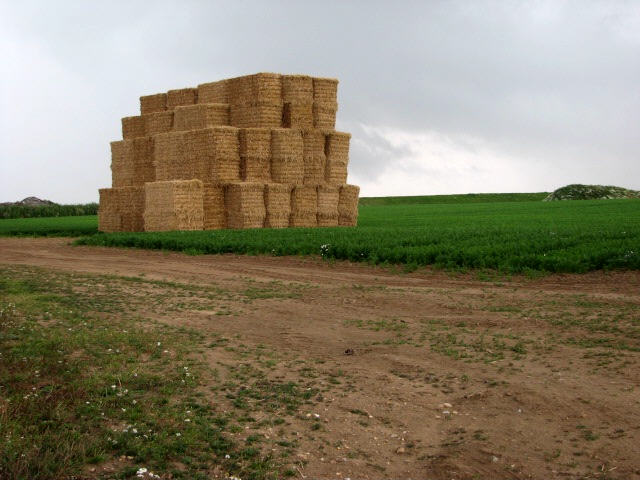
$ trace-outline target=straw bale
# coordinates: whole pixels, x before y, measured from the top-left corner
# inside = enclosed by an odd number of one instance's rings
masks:
[[[326,159],[325,180],[327,183],[335,185],[340,184],[345,184],[347,179],[347,174],[348,158],[350,134],[342,132],[331,132],[326,135],[325,149]]]
[[[240,166],[240,175],[242,180],[247,181],[269,181],[271,177],[270,169],[271,157],[271,131],[267,128],[244,128],[239,130],[239,148],[241,161]]]
[[[180,180],[176,181],[164,181],[147,183],[144,187],[144,231],[196,230],[202,230],[204,226],[203,201],[203,183],[198,180]]]
[[[232,105],[253,104],[277,104],[281,103],[282,91],[282,80],[281,75],[270,73],[259,73],[252,75],[238,77],[228,80],[229,86],[229,101]]]
[[[145,123],[145,131],[147,136],[151,136],[171,131],[173,126],[174,118],[174,111],[163,111],[161,112],[151,113],[142,115]]]
[[[225,79],[220,81],[212,82],[198,85],[197,90],[197,99],[198,103],[230,103],[230,81]]]
[[[142,137],[146,135],[145,119],[141,116],[133,116],[129,117],[125,117],[121,119],[122,127],[122,131],[123,139],[129,139],[138,137]]]
[[[303,184],[319,184],[325,182],[325,169],[326,159],[324,151],[325,145],[325,137],[322,131],[316,129],[302,130],[303,148]]]
[[[291,210],[291,197],[292,185],[277,183],[265,183],[264,198],[265,206],[266,210],[266,214],[264,226],[267,228],[284,228],[289,226]]]
[[[357,225],[359,186],[345,184],[340,187],[339,201],[338,203],[339,225],[342,226],[353,226]]]
[[[254,103],[250,104],[232,104],[230,108],[230,124],[235,127],[248,128],[266,127],[269,128],[280,128],[282,124],[283,107],[282,103]]]
[[[210,139],[207,144],[207,159],[204,161],[210,166],[206,176],[210,178],[212,183],[219,183],[234,182],[240,180],[239,130],[233,127],[217,127],[207,130]]]
[[[197,88],[185,88],[183,89],[169,90],[167,93],[167,110],[173,110],[177,106],[187,105],[191,105],[197,103]]]
[[[337,94],[338,80],[331,78],[325,78],[313,77],[313,98],[314,102],[335,104],[337,101]]]
[[[303,183],[304,173],[303,144],[301,131],[289,129],[272,129],[271,134],[271,176],[273,181],[277,183],[299,184]]]
[[[335,125],[337,109],[338,108],[337,103],[324,103],[314,102],[312,116],[313,114],[313,126],[318,129],[331,130],[335,130]]]
[[[341,161],[343,160],[327,157],[326,163],[325,176],[325,181],[329,184],[334,185],[338,185],[346,183],[348,173],[347,162]]]
[[[140,97],[140,110],[142,115],[146,114],[160,112],[167,110],[167,93],[157,93],[159,94],[148,95]]]
[[[317,226],[318,198],[316,185],[295,185],[292,190],[291,199],[291,207],[290,226],[295,227],[313,227]]]
[[[131,186],[127,187],[118,188],[117,196],[118,208],[121,220],[121,231],[132,232],[140,232],[144,230],[144,221],[143,216],[145,203],[144,186]]]
[[[266,214],[264,199],[264,184],[260,183],[246,182],[237,183],[230,183],[225,186],[225,206],[227,214],[227,227],[235,229],[250,228],[263,228]]]
[[[294,103],[286,102],[283,107],[282,126],[285,128],[313,128],[313,103]]]
[[[288,102],[296,104],[301,103],[306,103],[311,104],[313,101],[313,81],[312,77],[304,75],[282,75],[282,98],[283,102]]]
[[[117,194],[117,189],[113,188],[104,188],[99,190],[98,228],[99,231],[104,232],[115,232],[121,230],[121,221],[118,209]]]
[[[112,187],[119,187],[132,185],[134,176],[134,167],[131,149],[126,149],[125,146],[126,140],[111,142],[111,155]]]
[[[226,217],[225,206],[224,185],[220,184],[205,183],[203,186],[203,201],[204,229],[206,230],[221,229],[226,228]]]
[[[201,129],[217,126],[222,126],[229,125],[229,105],[225,103],[201,103],[199,104],[184,106],[177,106],[175,109],[174,126],[174,130],[179,131]]]
[[[326,227],[337,226],[339,222],[338,205],[340,187],[324,185],[319,185],[317,188],[318,202],[317,212],[318,226]]]
[[[174,164],[177,159],[177,148],[182,132],[171,132],[169,133],[156,135],[153,139],[154,145],[154,152],[153,161],[155,168],[156,176],[156,180],[160,181],[173,180],[174,174]]]

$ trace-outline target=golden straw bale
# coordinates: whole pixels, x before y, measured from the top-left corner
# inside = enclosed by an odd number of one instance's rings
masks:
[[[304,174],[303,143],[300,130],[284,129],[271,129],[271,176],[274,183],[300,184],[303,182]]]
[[[197,90],[197,103],[219,103],[226,104],[230,103],[230,81],[225,79],[220,81],[212,82],[198,85]]]
[[[317,186],[318,203],[317,212],[318,226],[325,227],[337,226],[339,221],[338,207],[340,187],[336,186],[322,185]]]
[[[151,136],[171,131],[173,126],[174,116],[174,111],[164,111],[162,112],[151,113],[142,115],[145,123],[145,132],[147,136]]]
[[[347,180],[347,171],[350,134],[342,132],[331,132],[326,135],[325,149],[326,159],[325,179],[327,183],[335,185],[340,184],[345,184]]]
[[[113,188],[104,188],[99,190],[98,228],[99,231],[104,232],[114,232],[121,231],[121,221],[118,208],[117,189]]]
[[[123,139],[129,139],[138,137],[142,137],[146,135],[145,119],[141,116],[133,116],[129,117],[125,117],[121,119],[122,127],[122,131]]]
[[[284,228],[289,226],[291,210],[291,197],[292,185],[277,183],[265,183],[264,198],[265,206],[266,210],[266,214],[264,226],[267,228]]]
[[[123,187],[117,189],[118,208],[121,219],[121,230],[129,232],[140,232],[144,230],[144,221],[143,217],[144,209],[144,186],[132,186],[130,187]]]
[[[326,159],[324,151],[325,143],[325,137],[322,131],[316,129],[302,130],[303,148],[303,184],[319,184],[325,182],[325,169]]]
[[[186,88],[182,89],[169,90],[167,93],[167,110],[173,110],[177,106],[187,105],[191,105],[197,103],[197,88]]]
[[[229,125],[229,105],[222,103],[202,103],[194,105],[180,106],[175,107],[174,128],[175,131],[191,130],[208,128],[216,126],[224,126]]]
[[[142,115],[146,114],[160,112],[167,110],[167,93],[157,93],[159,94],[148,95],[140,97],[140,110]]]
[[[217,184],[205,183],[203,191],[203,204],[204,226],[205,230],[221,229],[226,228],[226,220],[224,186],[223,184]]]
[[[233,127],[216,127],[208,130],[210,139],[208,145],[208,152],[209,170],[207,176],[214,183],[221,183],[234,182],[240,180],[239,130]]]
[[[313,101],[313,81],[312,77],[305,75],[282,75],[282,101],[296,104],[301,103],[311,104]]]
[[[314,124],[313,119],[313,103],[295,103],[285,102],[283,109],[282,126],[285,128],[297,128],[304,129],[313,128]]]
[[[133,150],[125,148],[126,140],[111,142],[111,153],[112,187],[132,186],[134,179],[134,175]]]
[[[244,128],[239,130],[239,148],[241,161],[240,165],[241,173],[241,180],[254,182],[269,181],[271,177],[270,169],[271,159],[271,131],[267,128]]]
[[[168,181],[152,182],[145,184],[144,189],[145,206],[144,211],[144,231],[198,230],[202,230],[204,226],[203,199],[203,183],[198,180],[178,180],[176,181]]]
[[[331,78],[325,78],[313,77],[313,102],[335,104],[337,101],[337,96],[338,80]]]
[[[295,227],[313,227],[317,226],[318,198],[316,185],[295,185],[292,190],[291,199],[291,207],[290,226]]]
[[[282,90],[282,82],[281,75],[270,73],[259,73],[257,74],[233,78],[228,80],[229,86],[229,101],[232,105],[253,104],[281,104]]]
[[[261,127],[276,128],[280,128],[282,124],[283,107],[281,103],[253,103],[251,104],[232,104],[230,107],[230,124],[235,127],[246,128],[257,128]]]
[[[340,187],[340,192],[338,205],[339,223],[340,226],[354,226],[357,224],[358,210],[359,187],[354,185],[349,185],[345,184]]]
[[[254,228],[263,228],[266,214],[264,199],[264,184],[260,183],[242,182],[240,183],[230,183],[225,186],[225,206],[227,214],[227,227],[235,229]]]
[[[314,102],[312,116],[313,114],[313,125],[315,129],[331,130],[335,130],[335,125],[337,109],[338,108],[337,103],[324,103]]]

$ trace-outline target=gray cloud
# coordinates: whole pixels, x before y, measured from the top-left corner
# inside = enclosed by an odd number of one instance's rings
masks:
[[[640,189],[640,134],[640,8],[635,2],[409,2],[337,1],[313,2],[275,1],[201,2],[5,2],[0,8],[0,41],[4,54],[0,103],[0,201],[35,194],[66,202],[95,200],[97,187],[109,185],[109,141],[119,137],[119,117],[136,114],[138,95],[259,71],[300,72],[340,78],[339,127],[353,131],[352,177],[377,193],[404,194],[401,182],[385,188],[380,173],[385,165],[414,170],[415,175],[448,176],[443,159],[421,141],[412,146],[412,137],[448,142],[447,152],[469,162],[480,161],[484,170],[494,169],[497,178],[504,165],[513,165],[514,173],[489,186],[471,165],[440,181],[451,191],[494,189],[505,191],[543,190],[574,181],[617,184]],[[408,143],[394,144],[367,127],[407,133]],[[484,144],[482,160],[472,153]]]

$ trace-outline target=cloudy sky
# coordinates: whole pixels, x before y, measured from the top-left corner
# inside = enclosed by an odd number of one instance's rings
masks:
[[[340,78],[338,129],[353,132],[349,181],[361,185],[364,196],[488,192],[547,191],[568,183],[616,184],[640,190],[640,1],[521,1],[247,1],[21,1],[0,0],[0,201],[13,201],[31,194],[63,203],[97,201],[97,189],[111,184],[109,142],[121,137],[119,118],[137,114],[138,96],[259,71],[302,73]]]

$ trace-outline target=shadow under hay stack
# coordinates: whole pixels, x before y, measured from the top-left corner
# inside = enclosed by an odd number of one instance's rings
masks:
[[[261,228],[355,226],[357,222],[359,187],[346,184],[350,134],[335,131],[338,80],[300,75],[257,74],[202,84],[195,88],[186,88],[140,97],[140,115],[122,118],[123,140],[111,142],[112,188],[100,189],[99,230],[105,232],[130,231],[206,230],[229,228]]]

